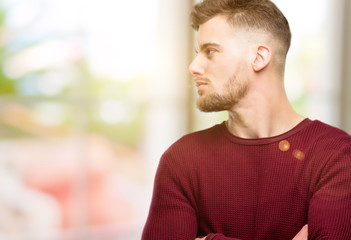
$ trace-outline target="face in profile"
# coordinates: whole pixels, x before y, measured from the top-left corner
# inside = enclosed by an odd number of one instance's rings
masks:
[[[229,25],[224,16],[216,16],[200,26],[197,41],[197,55],[189,67],[190,73],[194,76],[198,94],[197,105],[200,110],[207,112],[229,110],[237,104],[246,94],[249,88],[248,73],[249,69],[248,58],[248,52],[249,44],[241,34],[244,30],[236,31],[233,26]]]

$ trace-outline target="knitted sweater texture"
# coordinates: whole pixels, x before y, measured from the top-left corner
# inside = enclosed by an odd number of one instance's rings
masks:
[[[292,239],[304,225],[308,224],[309,239],[351,240],[351,136],[338,129],[318,121],[306,119],[293,129],[279,136],[257,139],[241,139],[230,134],[223,123],[208,129],[186,135],[172,145],[163,155],[159,164],[155,179],[153,196],[148,217],[142,236],[142,240],[193,240],[197,237],[207,236],[205,240],[230,240],[234,239],[251,240],[280,240]]]

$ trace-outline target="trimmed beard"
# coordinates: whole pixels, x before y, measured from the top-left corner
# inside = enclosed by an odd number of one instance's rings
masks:
[[[240,100],[247,94],[248,90],[248,81],[237,80],[236,74],[229,79],[229,80],[225,87],[228,91],[222,95],[215,93],[211,93],[207,95],[200,96],[197,100],[196,104],[197,104],[198,109],[204,112],[217,112],[221,111],[230,110],[234,106],[239,103]]]

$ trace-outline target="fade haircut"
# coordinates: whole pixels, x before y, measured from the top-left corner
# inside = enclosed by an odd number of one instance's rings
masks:
[[[200,26],[212,18],[218,15],[222,15],[226,17],[229,24],[230,24],[234,27],[238,27],[250,30],[258,30],[270,34],[279,44],[276,56],[280,59],[276,59],[279,63],[285,65],[285,59],[291,43],[291,33],[288,21],[275,4],[269,0],[203,0],[203,1],[195,5],[191,14],[191,21],[192,27],[198,31]]]

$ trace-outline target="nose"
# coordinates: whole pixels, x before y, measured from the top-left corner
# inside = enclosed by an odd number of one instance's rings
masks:
[[[204,67],[200,57],[199,56],[198,54],[193,60],[189,66],[189,71],[192,76],[200,76],[204,74]]]

